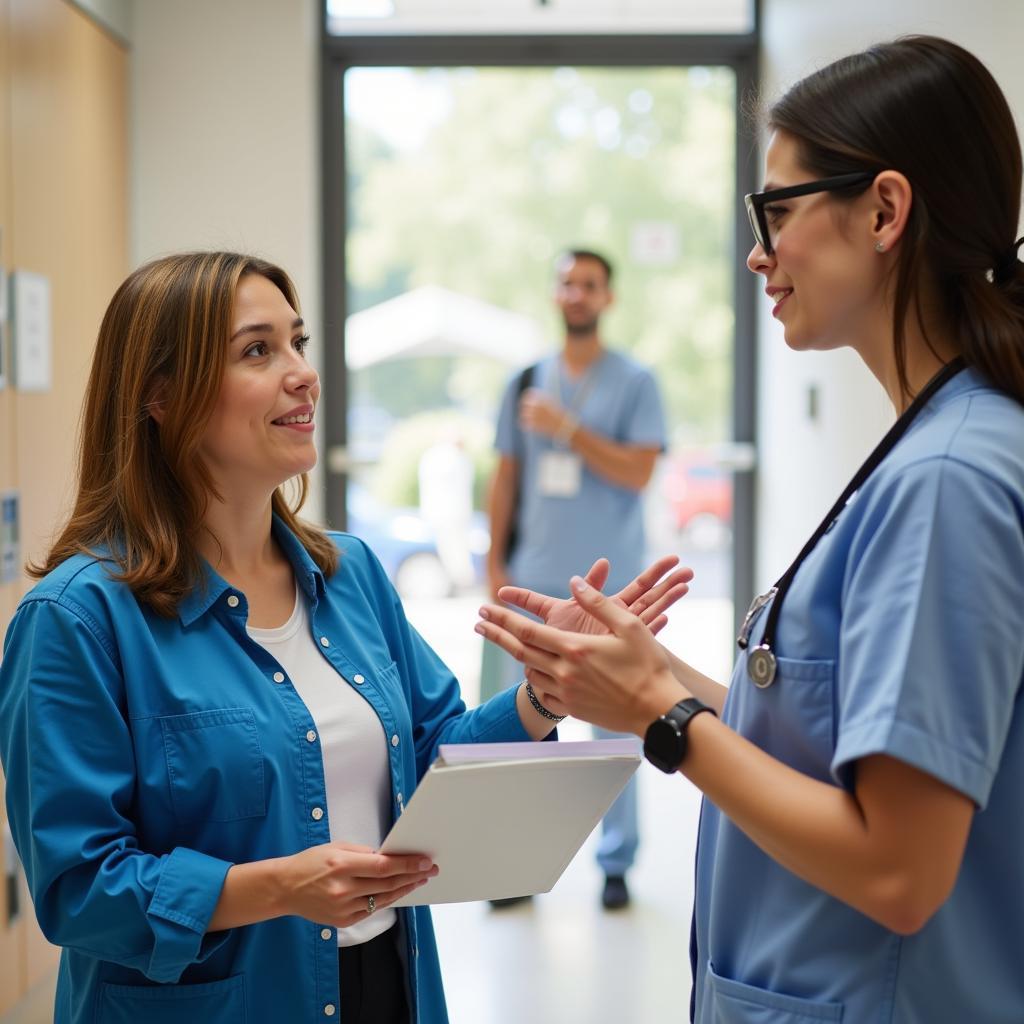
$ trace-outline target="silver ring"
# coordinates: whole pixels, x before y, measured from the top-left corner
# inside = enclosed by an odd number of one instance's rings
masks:
[[[372,915],[375,911],[376,907],[376,901],[375,896],[371,894],[367,898],[367,911],[368,915]]]

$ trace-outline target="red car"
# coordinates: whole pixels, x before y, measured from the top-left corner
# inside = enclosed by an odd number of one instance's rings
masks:
[[[733,486],[731,473],[719,465],[709,456],[698,451],[693,451],[683,454],[669,456],[664,476],[664,494],[669,506],[672,523],[679,532],[685,534],[687,543],[697,549],[707,550],[725,546],[731,539]]]

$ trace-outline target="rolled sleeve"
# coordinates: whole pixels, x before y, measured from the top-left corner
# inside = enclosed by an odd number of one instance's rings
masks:
[[[932,458],[910,466],[861,499],[869,503],[852,550],[844,593],[839,665],[838,732],[832,771],[839,783],[852,786],[851,766],[860,757],[883,753],[907,762],[970,797],[980,807],[985,807],[1003,750],[1024,668],[1024,635],[1019,620],[1024,601],[1024,545],[1019,508],[1007,489],[981,472],[950,458]]]
[[[10,624],[0,671],[0,747],[6,779],[6,799],[13,835],[23,862],[40,926],[50,942],[141,971],[157,982],[176,981],[187,966],[208,956],[229,934],[203,937],[230,864],[185,848],[158,855],[140,849],[132,816],[136,777],[136,762],[116,646],[87,611],[71,603],[40,597],[24,601]]]
[[[165,860],[148,911],[149,922],[154,936],[153,950],[147,975],[155,981],[176,982],[187,965],[205,959],[227,939],[227,932],[206,936],[207,928],[220,896],[230,863],[184,848],[176,848]]]

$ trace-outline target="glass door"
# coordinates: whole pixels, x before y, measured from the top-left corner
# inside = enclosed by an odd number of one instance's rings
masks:
[[[604,340],[655,370],[668,413],[671,443],[646,494],[651,555],[677,551],[698,573],[687,603],[686,636],[667,639],[704,671],[727,677],[732,625],[733,473],[722,462],[722,440],[732,437],[735,358],[736,74],[730,67],[565,67],[354,67],[344,73],[346,437],[348,528],[364,536],[381,558],[402,595],[411,618],[457,671],[469,699],[478,664],[466,641],[480,596],[488,537],[483,495],[493,464],[493,425],[502,388],[513,373],[562,340],[552,295],[553,259],[566,246],[605,252],[615,264],[615,303],[602,325]]]

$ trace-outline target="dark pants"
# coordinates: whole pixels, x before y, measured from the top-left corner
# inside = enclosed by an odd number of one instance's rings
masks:
[[[341,1003],[340,1024],[409,1024],[410,1018],[406,995],[405,973],[397,944],[401,931],[397,925],[368,942],[348,947],[339,947],[340,999]]]

